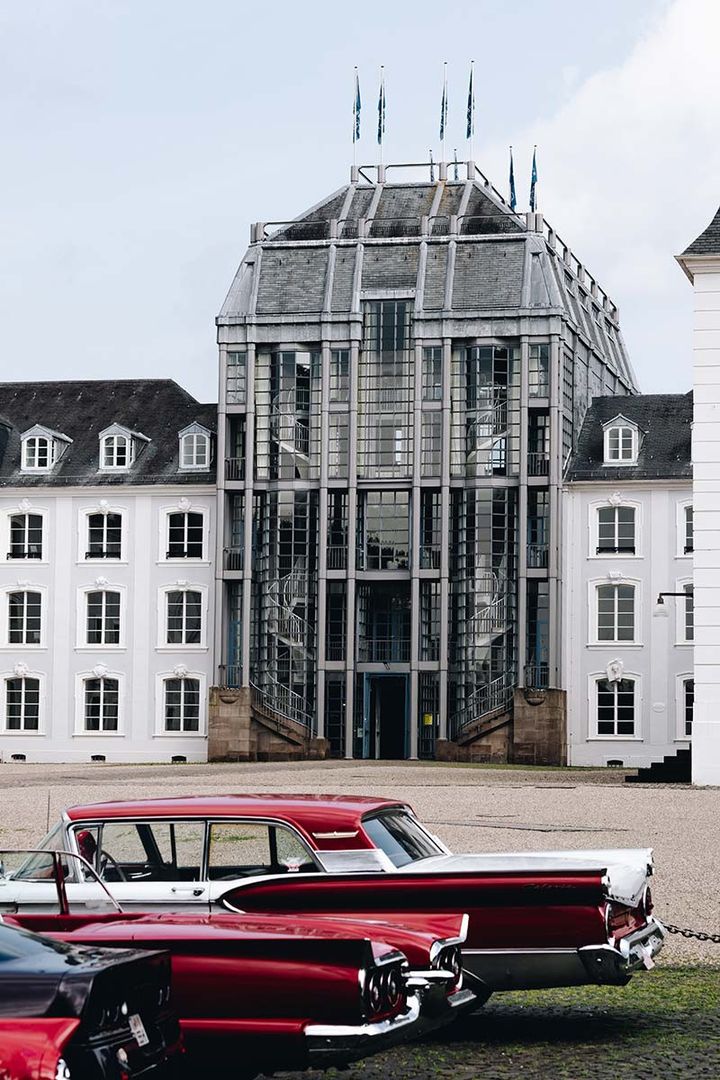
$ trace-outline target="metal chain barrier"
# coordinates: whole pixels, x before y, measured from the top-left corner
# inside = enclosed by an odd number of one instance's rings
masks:
[[[687,928],[683,928],[667,923],[662,923],[669,934],[678,934],[686,938],[696,939],[702,941],[708,941],[716,944],[720,944],[720,933],[712,934],[700,931],[695,931]]]

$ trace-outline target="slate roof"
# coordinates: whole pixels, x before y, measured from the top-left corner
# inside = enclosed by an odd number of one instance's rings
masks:
[[[564,313],[630,391],[635,391],[636,381],[619,328],[616,308],[555,233],[535,231],[524,215],[515,213],[490,185],[477,180],[421,183],[350,184],[332,193],[288,224],[256,230],[217,318],[218,326],[241,325],[254,321],[264,324],[320,323],[327,314],[334,318],[356,314],[363,300],[396,294],[413,300],[416,316],[446,314],[463,319],[513,317],[519,312],[542,315]],[[364,223],[362,240],[358,239],[361,219]]]
[[[216,431],[217,405],[199,403],[173,380],[114,380],[70,381],[0,383],[0,487],[91,486],[116,486],[148,484],[206,484],[215,482],[214,467],[202,472],[178,471],[178,432],[195,421],[212,432]],[[64,432],[72,441],[50,473],[22,473],[20,435],[36,424]],[[99,473],[99,433],[114,423],[144,434],[151,442],[138,444],[136,461],[127,472]]]
[[[679,258],[690,255],[720,255],[720,210],[719,208],[713,219],[707,227],[685,250]]]
[[[566,474],[567,481],[621,481],[655,479],[690,479],[692,475],[691,452],[691,428],[693,417],[693,391],[685,394],[633,395],[594,398],[582,425],[575,453],[570,462]],[[640,433],[640,443],[637,466],[603,466],[604,448],[603,425],[619,415],[623,416],[637,425]]]

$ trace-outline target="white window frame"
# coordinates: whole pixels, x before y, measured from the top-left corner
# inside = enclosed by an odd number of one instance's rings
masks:
[[[46,681],[44,673],[28,669],[20,673],[14,670],[4,670],[0,677],[2,681],[0,687],[0,735],[14,737],[31,737],[44,736],[46,732],[45,709],[46,702],[45,687]],[[28,678],[35,679],[39,684],[38,729],[8,729],[7,704],[7,679],[26,679]]]
[[[590,542],[588,558],[606,561],[610,559],[642,559],[643,503],[630,499],[623,499],[620,503],[612,502],[608,498],[601,500],[596,500],[589,504],[588,531]],[[635,549],[634,553],[613,552],[599,553],[599,511],[605,509],[617,509],[620,508],[629,508],[635,511]]]
[[[49,534],[48,527],[49,513],[48,509],[32,506],[28,508],[16,505],[3,508],[0,526],[0,560],[8,566],[26,567],[47,565],[49,561],[48,554],[48,546]],[[42,557],[38,559],[32,558],[8,558],[11,542],[11,518],[20,515],[34,515],[42,517]]]
[[[692,736],[685,733],[685,683],[690,680],[694,681],[694,672],[687,672],[676,676],[676,730],[675,741],[682,742],[688,744],[692,742]],[[693,704],[693,724],[695,710]]]
[[[40,425],[35,425],[21,434],[21,472],[35,474],[45,474],[50,473],[61,458],[65,450],[73,442],[69,437]],[[48,447],[48,463],[43,465],[30,464],[28,460],[28,451],[32,442],[37,452],[37,442],[40,439],[46,440]]]
[[[686,499],[677,504],[677,558],[693,559],[694,549],[690,551],[685,550],[687,541],[686,520],[686,512],[688,508],[693,509],[693,499]]]
[[[589,620],[587,644],[591,647],[603,647],[608,648],[617,646],[635,648],[643,646],[640,634],[642,623],[641,618],[643,610],[642,597],[642,583],[640,579],[631,578],[623,575],[615,575],[591,579],[588,583],[588,604]],[[598,588],[602,586],[621,586],[624,585],[634,587],[634,638],[630,640],[621,639],[605,640],[600,640],[598,634]]]
[[[102,652],[110,651],[115,652],[126,649],[126,635],[127,587],[104,579],[101,583],[97,582],[83,586],[78,590],[76,622],[77,634],[76,651],[93,653],[97,651]],[[87,641],[87,615],[88,595],[94,592],[115,592],[120,594],[120,621],[119,644],[92,644]]]
[[[134,461],[134,441],[129,434],[121,433],[114,433],[103,437],[100,441],[100,471],[128,471]],[[126,461],[122,463],[117,463],[118,452],[120,448],[120,440],[124,441]],[[113,458],[111,462],[107,461],[109,457]]]
[[[140,443],[148,444],[150,440],[145,436],[122,425],[113,424],[99,433],[98,437],[99,443],[99,450],[98,471],[102,473],[124,473],[130,470],[137,459]],[[127,462],[121,465],[105,463],[105,452],[106,444],[113,440],[113,446],[117,451],[117,444],[116,440],[121,437],[127,440]]]
[[[160,511],[160,518],[158,562],[175,565],[209,565],[208,554],[210,550],[210,508],[203,505],[180,506],[176,505],[162,507]],[[169,543],[170,514],[189,514],[191,513],[201,514],[203,518],[202,541],[202,555],[189,557],[181,556],[168,557]]]
[[[100,568],[104,566],[113,567],[119,565],[127,564],[127,531],[128,511],[126,507],[116,506],[102,506],[95,505],[81,508],[78,517],[78,546],[77,563]],[[121,519],[121,537],[120,556],[116,558],[86,558],[89,545],[89,517],[100,514],[106,517],[113,514],[119,515]]]
[[[687,602],[683,597],[675,597],[675,640],[675,644],[679,646],[689,647],[693,647],[695,642],[695,637],[688,638],[686,634],[687,624],[686,625]],[[689,588],[693,587],[693,578],[683,578],[676,581],[675,592],[682,592]],[[693,628],[694,626],[694,601],[693,603]]]
[[[616,467],[631,467],[637,465],[639,449],[639,431],[637,425],[622,415],[618,415],[603,425],[603,462],[605,466]],[[630,457],[611,457],[610,448],[611,432],[619,432],[618,439],[620,452],[622,451],[623,437],[623,432],[628,431],[630,435]]]
[[[210,470],[213,462],[212,445],[212,433],[202,425],[194,423],[179,431],[178,438],[178,471],[183,472],[206,472]],[[183,460],[186,441],[200,439],[205,440],[206,462],[203,466],[196,463],[185,464]]]
[[[155,737],[176,740],[185,738],[198,739],[205,739],[207,735],[208,692],[207,687],[207,675],[197,670],[187,670],[183,668],[182,671],[167,670],[156,674],[155,711]],[[165,683],[170,679],[185,679],[196,679],[199,683],[200,704],[199,727],[198,731],[165,731]]]
[[[641,675],[633,671],[623,671],[621,678],[631,680],[635,683],[634,698],[634,732],[632,736],[623,734],[619,735],[598,734],[598,681],[608,679],[607,670],[593,672],[588,675],[588,689],[587,693],[588,709],[588,731],[587,742],[604,742],[616,744],[625,742],[630,743],[643,741],[642,725],[643,717],[643,695],[642,679]]]
[[[47,588],[32,582],[27,582],[23,584],[14,583],[3,587],[1,591],[1,604],[0,619],[2,619],[2,627],[0,634],[1,647],[5,650],[37,651],[45,649],[47,645],[48,601]],[[40,643],[27,644],[9,641],[9,595],[18,592],[35,592],[41,594]]]
[[[103,671],[99,674],[97,669],[78,673],[75,678],[75,727],[73,733],[73,737],[109,739],[125,737],[124,725],[125,721],[125,678],[124,674],[115,670],[108,670],[103,667]],[[107,678],[116,680],[118,684],[118,731],[90,731],[85,729],[85,683],[87,679]]]
[[[188,581],[169,584],[161,587],[158,594],[158,639],[157,650],[164,653],[207,651],[207,641],[209,617],[208,590],[207,586]],[[199,643],[169,643],[167,639],[168,633],[168,610],[169,594],[178,591],[189,592],[191,591],[201,593],[201,634]]]

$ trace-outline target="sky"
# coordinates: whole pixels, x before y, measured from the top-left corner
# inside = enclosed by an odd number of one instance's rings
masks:
[[[214,320],[248,243],[250,222],[291,219],[348,181],[352,152],[353,67],[359,68],[363,106],[359,161],[376,161],[375,124],[379,64],[385,65],[387,108],[385,161],[426,160],[430,148],[437,158],[443,62],[448,62],[449,110],[447,146],[465,158],[465,111],[469,62],[475,60],[476,108],[475,160],[500,190],[506,191],[508,144],[514,147],[519,209],[526,208],[532,146],[538,144],[539,208],[617,304],[627,345],[642,392],[681,392],[691,388],[691,287],[674,258],[711,220],[720,202],[720,74],[717,67],[720,7],[716,0],[608,0],[597,6],[573,0],[443,0],[368,0],[356,6],[323,0],[256,2],[229,0],[0,0],[0,116],[2,151],[0,221],[0,380],[173,377],[203,401],[217,400],[217,358]]]

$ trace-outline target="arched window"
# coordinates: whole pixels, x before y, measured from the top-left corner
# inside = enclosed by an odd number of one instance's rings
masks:
[[[694,552],[694,516],[692,503],[684,507],[683,512],[684,535],[683,540],[683,554],[689,554]]]
[[[120,559],[122,544],[122,515],[118,513],[108,513],[98,512],[87,515],[87,548],[85,552],[85,559]]]
[[[210,435],[203,431],[197,430],[182,434],[180,440],[180,469],[186,469],[207,470],[210,465]]]
[[[24,676],[5,678],[5,728],[9,731],[39,731],[40,691],[40,680],[34,677]]]
[[[41,559],[43,548],[43,515],[32,513],[18,513],[10,515],[10,541],[8,555],[8,559]]]
[[[604,425],[604,465],[633,465],[637,463],[639,444],[638,431],[637,427],[623,417],[619,416]]]
[[[83,729],[88,732],[117,732],[119,728],[119,679],[112,677],[104,676],[83,678]]]
[[[597,511],[597,554],[610,554],[633,555],[636,551],[636,509],[631,506],[610,506],[599,507]]]
[[[42,628],[42,597],[40,592],[21,590],[8,593],[8,610],[7,639],[9,644],[30,645],[40,645]]]
[[[635,640],[635,598],[636,590],[633,584],[605,584],[596,586],[596,633],[598,642],[631,642]]]
[[[190,732],[197,733],[200,729],[200,679],[192,677],[170,677],[163,680],[163,711],[164,731],[169,733],[182,732]]]
[[[22,468],[29,470],[46,470],[51,468],[54,463],[54,455],[55,445],[53,440],[44,436],[30,436],[23,441],[22,448]]]
[[[133,458],[132,445],[132,440],[129,436],[122,434],[111,434],[103,437],[101,441],[101,469],[127,469],[132,463]]]
[[[177,511],[168,514],[168,528],[166,557],[170,559],[183,558],[202,559],[204,543],[204,516],[202,512],[194,511]]]
[[[628,678],[610,681],[606,678],[596,679],[596,736],[607,738],[634,738],[636,734],[636,684],[634,679]]]
[[[86,645],[120,645],[121,594],[117,591],[110,590],[93,590],[86,593]]]
[[[168,590],[166,594],[166,645],[202,645],[202,593],[198,590],[177,588]]]

